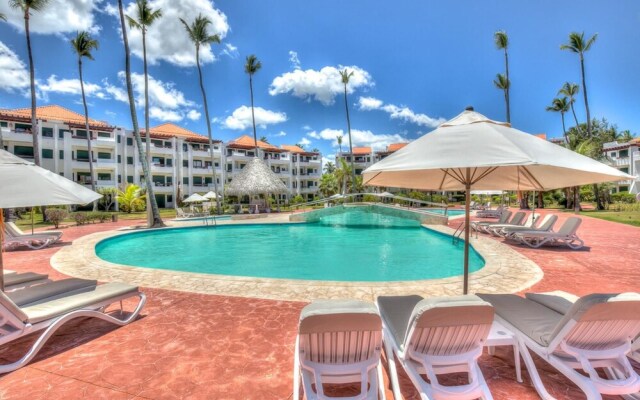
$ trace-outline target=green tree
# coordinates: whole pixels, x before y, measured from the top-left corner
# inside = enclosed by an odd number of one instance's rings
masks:
[[[575,101],[575,97],[579,92],[580,88],[578,84],[567,82],[566,81],[560,90],[559,90],[557,94],[567,96],[570,106],[575,122],[576,126],[580,125],[579,124],[575,111],[574,106]]]
[[[335,194],[339,191],[339,183],[336,177],[333,173],[326,173],[322,175],[319,185],[319,191],[325,198],[331,196]]]
[[[567,97],[562,97],[560,98],[553,98],[551,106],[546,106],[546,111],[559,112],[561,116],[563,132],[564,138],[567,143],[567,133],[565,123],[564,114],[569,111],[570,105]]]
[[[78,63],[79,79],[81,87],[82,100],[84,109],[85,123],[85,127],[89,157],[89,169],[91,180],[91,187],[93,191],[96,191],[96,186],[93,161],[92,144],[91,142],[92,138],[89,125],[88,109],[86,99],[83,78],[82,59],[86,58],[90,60],[94,60],[91,50],[98,49],[99,45],[98,41],[92,38],[89,33],[85,31],[80,32],[77,32],[77,36],[70,41],[73,50],[76,54],[78,58]],[[97,208],[97,202],[94,202],[94,212]]]
[[[145,198],[146,196],[143,192],[140,187],[134,184],[128,184],[124,191],[118,190],[116,197],[119,207],[123,212],[130,213],[139,210],[144,209],[146,202]]]
[[[509,92],[510,82],[507,77],[503,74],[496,74],[496,78],[493,82],[496,88],[501,89],[504,93],[505,101],[507,105],[507,122],[509,122],[510,117],[509,112],[510,114],[509,107]]]
[[[305,146],[306,145],[299,143],[297,143],[294,145],[304,150]]]
[[[636,137],[628,130],[624,130],[617,135],[616,140],[620,142],[625,143],[630,141],[634,139]]]
[[[208,29],[211,22],[208,18],[200,14],[190,25],[184,20],[180,18],[187,32],[189,37],[195,46],[196,54],[196,62],[199,78],[199,83],[203,99],[203,103],[208,132],[209,146],[209,150],[211,159],[214,190],[219,195],[217,184],[215,163],[214,156],[214,150],[211,127],[211,120],[210,120],[206,94],[200,62],[200,47],[222,42],[217,34],[210,35]],[[222,214],[220,196],[217,196],[216,200],[217,210],[217,214]]]
[[[329,161],[329,162],[326,163],[324,167],[324,172],[327,174],[332,174],[335,172],[336,168],[335,164],[334,163]]]
[[[268,138],[265,136],[260,136],[262,137],[258,140],[266,143],[270,143],[268,141]]]
[[[131,76],[130,53],[123,9],[122,0],[118,0],[118,4],[122,34],[125,51],[125,72],[127,89],[129,106],[132,122],[133,131],[139,158],[141,162],[145,182],[146,192],[150,200],[149,203],[151,207],[151,219],[148,226],[155,228],[164,226],[158,207],[153,190],[151,176],[147,159],[143,151],[135,105]]]
[[[591,47],[596,40],[598,35],[597,33],[595,34],[585,41],[584,33],[574,32],[570,33],[568,43],[560,46],[560,50],[567,50],[575,53],[579,55],[581,71],[583,94],[585,106],[587,123],[587,132],[590,138],[592,134],[591,127],[592,129],[590,111],[588,101],[584,60],[584,53],[590,50]]]
[[[342,147],[343,137],[342,135],[338,135],[336,138],[338,146],[339,146],[339,152],[342,153]]]
[[[162,12],[160,9],[154,10],[150,7],[147,0],[136,0],[135,4],[136,6],[136,14],[134,17],[126,16],[130,28],[140,30],[142,35],[143,57],[144,88],[145,110],[145,122],[146,152],[147,162],[151,164],[151,148],[149,114],[148,77],[147,55],[146,46],[146,34],[148,29],[154,22],[162,17]]]
[[[345,105],[347,124],[347,129],[349,141],[349,147],[351,155],[350,159],[351,161],[351,165],[352,181],[355,181],[355,173],[353,151],[352,140],[350,120],[348,103],[347,92],[347,87],[351,77],[355,74],[353,71],[349,72],[346,68],[342,71],[340,71],[342,82],[344,86],[344,93]]]
[[[505,96],[506,108],[506,112],[507,122],[511,123],[510,118],[510,89],[509,68],[508,51],[509,43],[508,34],[504,31],[498,31],[494,33],[494,41],[497,48],[504,51],[505,61],[505,75],[502,75],[503,79],[502,81],[503,85],[497,88],[504,90]],[[500,81],[499,78],[500,74],[498,74],[498,81]]]
[[[40,165],[41,151],[40,153],[38,138],[38,130],[36,112],[36,101],[35,78],[35,74],[33,57],[30,34],[30,21],[31,11],[35,12],[42,11],[49,4],[49,0],[9,0],[9,5],[13,8],[21,10],[24,14],[25,26],[25,31],[29,63],[31,103],[31,126],[34,159],[35,165]]]
[[[338,183],[342,182],[342,194],[347,194],[349,185],[352,181],[353,177],[352,171],[350,165],[346,162],[344,158],[340,158],[339,161],[340,166],[335,170],[334,174],[336,177]]]
[[[244,67],[246,72],[249,76],[250,90],[251,108],[252,116],[253,132],[255,148],[255,156],[258,157],[258,148],[256,130],[255,116],[254,111],[254,101],[252,80],[253,76],[261,67],[261,63],[256,56],[252,54],[246,57],[246,62]]]

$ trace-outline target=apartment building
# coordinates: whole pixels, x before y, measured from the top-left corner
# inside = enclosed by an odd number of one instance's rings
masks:
[[[618,143],[617,141],[605,143],[603,149],[605,156],[609,159],[612,166],[624,172],[635,176],[635,179],[619,181],[615,183],[615,192],[627,192],[635,194],[640,193],[640,138],[636,138],[626,143]]]
[[[85,128],[84,116],[56,105],[37,107],[38,127],[37,139],[41,150],[41,166],[78,183],[90,186],[89,161],[90,157],[93,162],[97,187],[113,187],[124,188],[129,182],[142,186],[144,181],[139,155],[132,132],[94,119],[89,120],[89,133]],[[208,138],[171,123],[166,123],[150,129],[151,177],[159,206],[169,208],[175,206],[177,198],[213,190],[213,169],[216,173],[216,181],[219,192],[254,154],[253,146],[246,145],[254,139],[244,136],[226,144],[218,140],[213,141],[213,163],[209,149]],[[261,141],[258,155],[265,158],[274,171],[280,175],[290,191],[281,198],[285,201],[298,194],[311,200],[317,192],[321,168],[321,154],[280,148]],[[31,128],[31,108],[9,110],[0,110],[0,129],[4,149],[23,158],[32,160],[34,156]],[[88,153],[87,134],[91,137],[92,155]]]
[[[336,155],[336,163],[338,164],[342,158],[344,160],[350,164],[353,158],[354,167],[356,175],[360,175],[365,169],[384,158],[407,145],[409,143],[395,143],[387,146],[385,150],[377,151],[373,151],[371,147],[354,147],[352,152],[338,152]]]

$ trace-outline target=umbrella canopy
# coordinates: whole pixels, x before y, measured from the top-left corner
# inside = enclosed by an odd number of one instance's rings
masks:
[[[499,195],[503,194],[503,191],[501,190],[472,190],[471,193],[473,195],[487,196],[494,195]]]
[[[381,197],[395,197],[395,195],[389,192],[384,192],[379,195]]]
[[[201,196],[208,200],[215,199],[218,197],[216,193],[212,191],[210,191],[203,196]]]
[[[278,177],[262,159],[256,157],[252,159],[232,181],[226,190],[227,194],[234,196],[252,195],[278,193],[283,193],[287,192],[287,188],[283,182]]]
[[[103,196],[62,176],[37,166],[31,162],[22,159],[4,150],[0,150],[0,208],[7,208],[79,204],[87,204],[99,199]]]
[[[468,291],[469,218],[471,189],[484,190],[544,190],[617,180],[634,179],[630,175],[545,140],[513,128],[507,123],[494,121],[476,112],[471,108],[365,170],[363,174],[363,185],[449,191],[465,190],[466,197],[464,268],[464,294]]]
[[[183,200],[183,203],[191,203],[204,202],[209,200],[203,196],[196,193],[195,193]]]

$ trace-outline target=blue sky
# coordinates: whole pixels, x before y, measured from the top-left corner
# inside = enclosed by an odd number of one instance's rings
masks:
[[[222,44],[205,50],[203,67],[215,137],[225,141],[250,132],[248,76],[243,71],[245,55],[256,54],[264,66],[254,78],[255,102],[259,121],[258,136],[267,136],[273,144],[305,143],[307,149],[318,148],[329,158],[335,151],[335,136],[346,130],[344,103],[336,69],[346,66],[356,72],[348,97],[356,145],[372,145],[379,148],[393,142],[415,139],[469,106],[493,119],[505,120],[503,93],[492,86],[495,74],[504,70],[503,54],[493,44],[493,33],[501,28],[509,32],[513,126],[528,132],[561,136],[560,115],[544,111],[564,81],[580,82],[578,55],[558,49],[572,30],[599,34],[597,42],[586,56],[587,79],[592,116],[605,117],[623,129],[638,132],[640,103],[640,54],[632,45],[640,41],[640,1],[620,0],[614,3],[601,1],[393,1],[317,1],[203,0],[150,0],[151,5],[165,10],[165,17],[149,30],[152,88],[153,126],[169,120],[201,134],[207,134],[192,49],[177,17],[191,21],[200,11],[213,20],[212,31],[222,35]],[[38,105],[59,104],[81,112],[77,81],[77,64],[68,42],[77,29],[90,29],[101,43],[93,61],[85,62],[85,81],[90,84],[90,116],[120,126],[131,126],[127,103],[122,102],[124,59],[117,17],[113,16],[117,2],[104,0],[51,0],[50,8],[33,17],[33,44],[39,90]],[[0,23],[0,108],[27,107],[26,47],[21,18],[7,7],[7,0],[0,0],[0,12],[9,13],[9,23]],[[133,72],[142,73],[139,34],[132,32]],[[585,120],[582,96],[575,105],[579,120]]]

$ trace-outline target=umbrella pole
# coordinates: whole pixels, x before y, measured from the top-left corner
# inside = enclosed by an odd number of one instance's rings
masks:
[[[4,274],[3,257],[2,252],[3,254],[4,234],[4,217],[3,212],[4,210],[0,208],[0,291],[4,292]]]
[[[32,221],[31,228],[32,228],[31,230],[32,236],[34,233],[34,207],[32,207],[31,210],[31,223]]]
[[[463,294],[467,295],[468,291],[469,265],[469,251],[470,229],[470,200],[471,196],[470,193],[471,189],[470,176],[470,170],[468,167],[466,173],[467,174],[465,186],[465,233],[464,256],[464,271]]]

